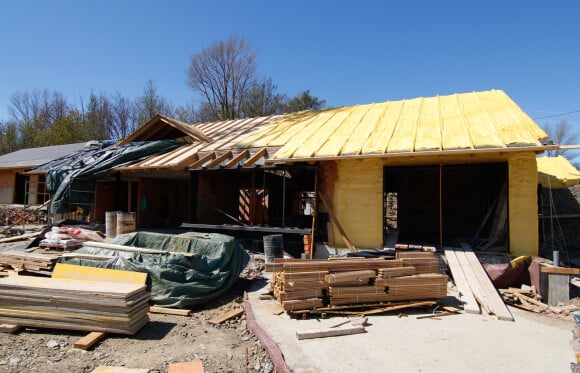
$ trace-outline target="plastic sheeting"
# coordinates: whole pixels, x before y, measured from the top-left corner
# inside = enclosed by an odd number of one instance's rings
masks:
[[[77,259],[60,260],[64,263],[148,273],[148,286],[151,292],[151,303],[156,306],[178,308],[185,308],[206,303],[219,297],[229,290],[249,261],[249,256],[235,237],[212,233],[187,233],[180,235],[171,235],[142,232],[119,235],[111,243],[119,245],[130,246],[167,251],[167,254],[154,254],[113,250],[94,247],[84,247],[76,251],[82,253],[116,256],[112,260],[96,261]]]
[[[147,142],[129,143],[122,146],[116,146],[96,151],[87,152],[81,155],[70,156],[70,162],[62,162],[49,169],[46,174],[46,181],[47,191],[53,195],[50,207],[52,213],[63,213],[75,209],[75,203],[82,205],[90,204],[92,197],[92,193],[76,193],[74,199],[70,190],[83,191],[94,191],[96,179],[105,177],[112,168],[117,167],[137,161],[154,154],[174,149],[184,144],[175,141],[165,140]]]

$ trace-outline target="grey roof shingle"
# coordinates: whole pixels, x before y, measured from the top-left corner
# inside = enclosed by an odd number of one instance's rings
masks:
[[[53,160],[78,151],[84,148],[87,143],[76,143],[71,144],[32,148],[17,150],[17,151],[0,156],[0,168],[26,168],[38,166]]]

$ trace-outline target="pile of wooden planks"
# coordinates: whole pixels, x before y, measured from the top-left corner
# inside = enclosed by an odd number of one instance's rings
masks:
[[[416,273],[420,274],[423,273],[437,273],[439,270],[439,262],[437,258],[433,253],[427,252],[396,252],[396,258],[402,261],[405,266],[414,266],[416,269]]]
[[[468,247],[463,248],[449,249],[445,249],[445,255],[455,283],[459,291],[459,297],[463,304],[464,310],[468,313],[480,313],[480,305],[484,313],[497,316],[499,320],[513,321],[514,319],[511,313],[495,288],[491,280],[485,271],[474,252]]]
[[[0,278],[0,323],[14,324],[24,326],[125,334],[134,334],[148,322],[148,303],[150,296],[144,284],[76,280],[72,279],[44,278],[23,276]]]
[[[427,255],[400,258],[388,260],[384,259],[348,259],[299,261],[295,260],[286,261],[282,260],[274,263],[277,270],[273,274],[271,285],[274,294],[285,310],[290,312],[332,306],[355,305],[408,300],[440,299],[447,295],[447,276],[438,274],[438,261],[434,253],[421,253]],[[405,262],[407,260],[417,265],[420,269]],[[424,272],[428,269],[434,269],[434,273]]]
[[[438,274],[422,274],[379,279],[375,279],[374,284],[365,286],[329,287],[330,305],[339,305],[365,303],[373,303],[410,300],[437,299],[444,298],[447,294],[447,283],[448,279],[446,275]]]
[[[51,272],[60,255],[45,254],[33,253],[21,251],[0,251],[0,263],[20,270],[49,271]]]

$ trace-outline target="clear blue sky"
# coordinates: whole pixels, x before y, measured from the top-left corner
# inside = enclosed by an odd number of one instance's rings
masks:
[[[305,89],[325,100],[330,107],[493,89],[504,89],[533,119],[580,110],[580,0],[480,1],[317,1],[313,0],[175,1],[122,0],[76,1],[55,0],[47,1],[14,0],[3,2],[0,13],[0,121],[9,120],[8,107],[13,92],[48,89],[60,92],[71,102],[78,103],[79,97],[87,98],[92,90],[98,93],[119,92],[131,98],[141,95],[146,82],[151,78],[160,93],[176,106],[182,105],[195,97],[186,84],[186,71],[191,55],[212,43],[233,34],[244,37],[258,52],[258,71],[271,77],[281,93],[292,96]],[[537,124],[554,123],[564,119],[580,130],[580,112],[556,117],[536,120]]]

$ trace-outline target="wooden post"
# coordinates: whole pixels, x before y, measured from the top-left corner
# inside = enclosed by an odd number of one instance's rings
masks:
[[[315,171],[314,188],[314,199],[313,208],[312,223],[311,238],[309,244],[310,244],[309,253],[310,259],[312,260],[314,256],[314,245],[315,229],[317,213],[317,206],[318,192],[317,188],[318,180],[318,167]]]

